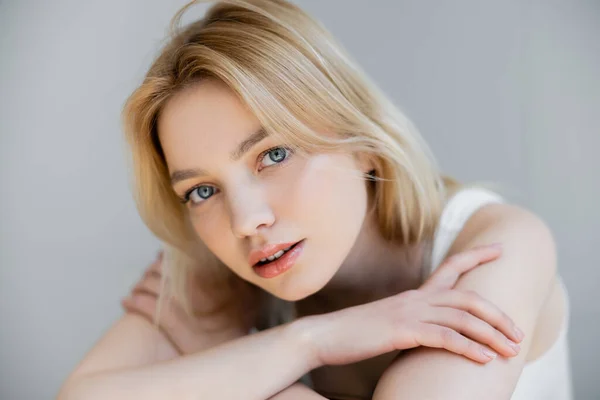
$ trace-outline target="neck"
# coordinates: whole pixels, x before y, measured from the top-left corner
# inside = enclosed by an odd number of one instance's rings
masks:
[[[421,283],[422,245],[405,246],[390,242],[382,236],[375,217],[372,213],[368,213],[360,233],[352,249],[340,268],[334,276],[325,287],[315,294],[297,303],[298,313],[302,315],[334,311],[340,309],[381,299],[403,291],[418,287]]]

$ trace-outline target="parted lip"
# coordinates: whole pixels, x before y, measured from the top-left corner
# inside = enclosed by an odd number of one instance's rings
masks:
[[[287,243],[268,244],[258,249],[252,250],[249,255],[249,264],[252,266],[256,265],[261,259],[266,258],[273,255],[279,251],[285,249],[298,243],[299,242],[285,242]]]

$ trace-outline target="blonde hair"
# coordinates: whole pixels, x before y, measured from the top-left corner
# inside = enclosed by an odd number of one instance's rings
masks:
[[[157,122],[165,105],[174,95],[204,79],[215,79],[227,85],[248,107],[270,134],[277,135],[304,151],[347,150],[371,155],[375,163],[374,204],[380,229],[387,239],[408,245],[432,238],[444,203],[458,183],[451,178],[442,176],[428,147],[411,121],[373,84],[324,27],[296,6],[283,0],[225,0],[217,3],[208,9],[204,17],[181,28],[180,20],[185,11],[200,1],[192,1],[180,9],[172,19],[170,38],[148,71],[143,82],[129,97],[123,111],[125,135],[130,146],[135,184],[135,197],[141,217],[153,233],[165,243],[167,264],[172,282],[171,291],[190,310],[185,287],[191,273],[201,274],[201,283],[218,299],[222,307],[240,305],[245,293],[256,299],[260,291],[235,276],[199,240],[191,227],[185,206],[181,204],[171,187],[168,171],[158,138]],[[318,130],[338,133],[334,136],[318,134]],[[212,307],[200,313],[212,313],[218,308]]]

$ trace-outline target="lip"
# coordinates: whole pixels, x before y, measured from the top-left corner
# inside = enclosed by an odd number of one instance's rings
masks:
[[[252,250],[249,255],[249,264],[254,267],[261,259],[266,258],[273,255],[279,251],[292,246],[300,241],[294,242],[274,244],[269,244],[259,249]]]
[[[304,246],[304,239],[295,245],[294,247],[284,254],[278,259],[262,265],[254,265],[252,268],[255,273],[262,278],[267,279],[273,278],[282,274],[294,266],[297,260],[303,252]]]

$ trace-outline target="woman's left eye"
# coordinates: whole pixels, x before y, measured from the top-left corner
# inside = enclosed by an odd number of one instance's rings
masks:
[[[289,157],[290,150],[286,148],[282,147],[278,147],[267,151],[262,157],[261,162],[261,167],[266,167],[283,162],[287,158]]]

